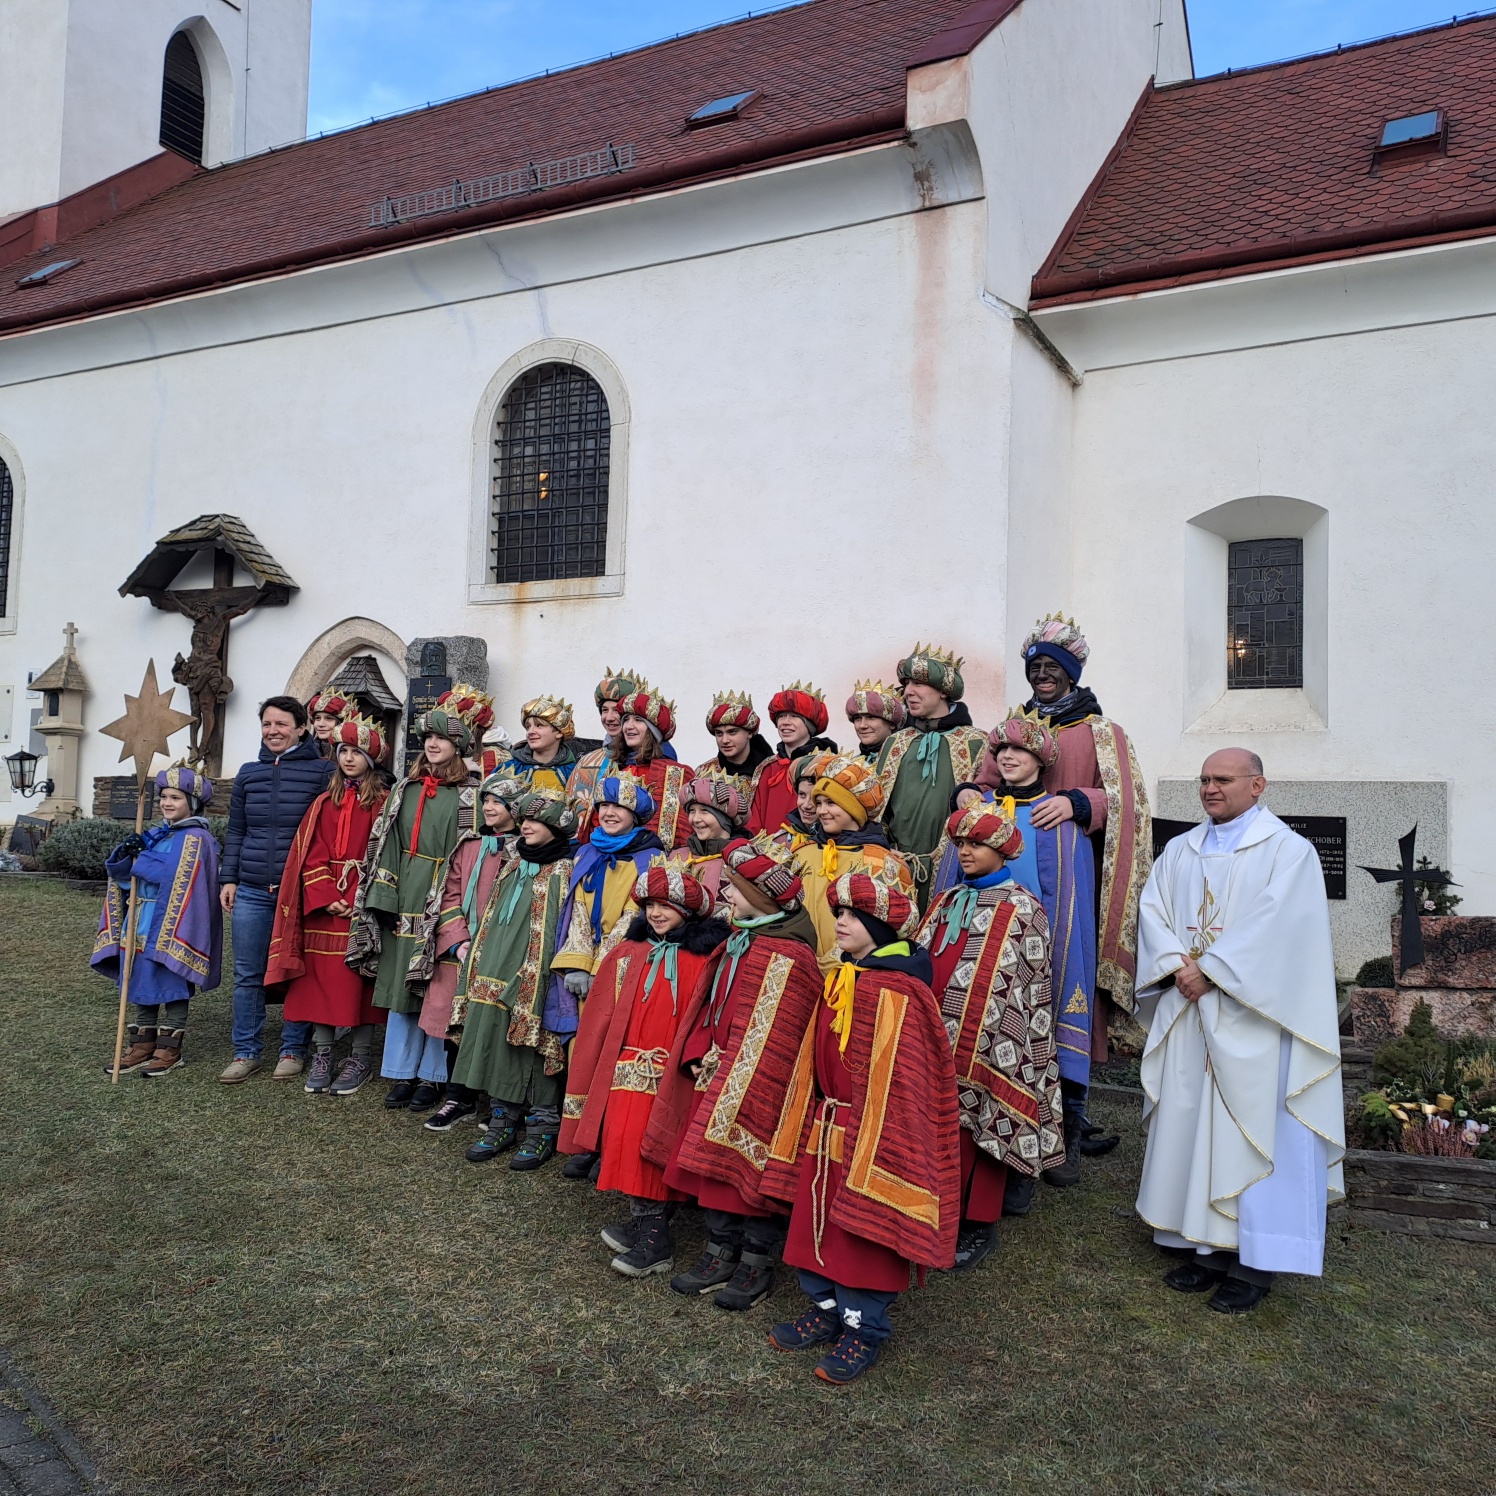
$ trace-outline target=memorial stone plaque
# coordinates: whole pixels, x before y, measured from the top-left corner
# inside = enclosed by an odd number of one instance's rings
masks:
[[[436,706],[441,696],[452,687],[453,682],[450,676],[437,674],[412,677],[408,682],[406,710],[405,769],[407,774],[421,752],[422,739],[416,728],[417,718]]]
[[[1311,842],[1319,856],[1328,899],[1342,901],[1346,899],[1347,837],[1345,817],[1299,815],[1284,813],[1278,817],[1292,830]],[[1153,854],[1156,859],[1170,840],[1189,831],[1200,822],[1162,818],[1155,816],[1153,820]]]

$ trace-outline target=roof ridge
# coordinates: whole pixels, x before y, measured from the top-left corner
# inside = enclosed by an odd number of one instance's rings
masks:
[[[1211,84],[1216,84],[1251,75],[1284,69],[1304,63],[1340,57],[1387,45],[1490,20],[1496,19],[1496,7],[1454,15],[1447,20],[1346,43],[1338,43],[1333,47],[1238,68],[1229,68],[1216,73],[1174,81],[1157,86],[1160,94],[1192,89]]]

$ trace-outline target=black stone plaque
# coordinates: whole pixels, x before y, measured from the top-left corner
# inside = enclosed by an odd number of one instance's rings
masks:
[[[11,831],[9,841],[9,850],[16,855],[34,856],[52,830],[52,821],[43,818],[22,814],[17,816]]]
[[[1324,878],[1327,899],[1341,901],[1346,900],[1347,856],[1346,818],[1281,814],[1278,819],[1313,845],[1319,857]],[[1153,854],[1156,859],[1171,840],[1186,833],[1200,823],[1153,817]]]
[[[452,688],[452,679],[444,675],[424,675],[410,678],[408,685],[406,716],[405,767],[407,773],[421,753],[422,740],[416,729],[417,718],[436,706],[440,697]]]
[[[1345,817],[1283,814],[1278,818],[1313,845],[1320,859],[1328,899],[1342,901],[1347,898],[1347,822]]]
[[[109,796],[107,813],[110,818],[133,823],[136,819],[138,790],[136,779],[132,776],[114,776],[109,779]]]

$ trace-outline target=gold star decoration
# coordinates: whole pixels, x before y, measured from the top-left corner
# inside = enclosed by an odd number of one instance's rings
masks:
[[[143,783],[157,754],[169,756],[169,738],[194,722],[193,715],[173,709],[174,686],[163,692],[158,688],[154,659],[148,661],[139,696],[125,695],[126,709],[122,717],[99,729],[102,734],[121,741],[120,761],[134,759],[137,781]]]

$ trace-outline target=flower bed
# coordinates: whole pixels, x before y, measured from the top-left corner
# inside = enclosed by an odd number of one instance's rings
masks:
[[[1350,1219],[1359,1225],[1402,1234],[1437,1237],[1496,1245],[1496,1161],[1351,1149],[1345,1157],[1346,1190]]]

